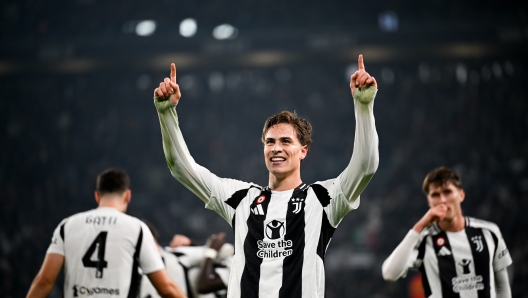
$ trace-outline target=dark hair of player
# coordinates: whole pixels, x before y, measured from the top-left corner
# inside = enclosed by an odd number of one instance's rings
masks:
[[[279,113],[272,116],[267,119],[264,125],[261,139],[264,144],[265,142],[265,137],[267,132],[272,126],[283,123],[292,125],[296,131],[297,137],[302,146],[306,145],[309,147],[312,141],[311,137],[312,133],[312,127],[310,123],[306,120],[298,117],[297,112],[283,111]]]
[[[461,185],[462,183],[460,178],[455,171],[449,168],[445,167],[440,167],[435,169],[428,173],[424,180],[422,188],[423,192],[428,196],[430,186],[442,186],[449,182],[453,184],[457,188],[461,189]]]
[[[130,179],[127,173],[123,170],[115,168],[111,168],[104,171],[98,175],[96,185],[96,191],[101,195],[112,193],[116,193],[121,194],[126,190],[130,189]]]

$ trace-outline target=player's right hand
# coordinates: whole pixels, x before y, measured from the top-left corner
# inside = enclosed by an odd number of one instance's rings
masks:
[[[423,229],[430,226],[436,222],[440,221],[445,218],[447,211],[447,206],[444,204],[440,204],[430,208],[427,212],[418,222],[415,226],[414,229],[418,231],[419,233]]]
[[[171,71],[170,78],[165,78],[163,82],[160,83],[159,87],[154,90],[154,96],[157,100],[164,101],[170,99],[173,106],[177,105],[181,97],[181,93],[179,87],[179,86],[176,82],[176,67],[173,62],[171,65]]]

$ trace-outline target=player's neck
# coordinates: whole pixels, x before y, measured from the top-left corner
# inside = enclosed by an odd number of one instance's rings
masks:
[[[438,226],[439,226],[441,230],[449,232],[458,232],[464,229],[465,225],[465,220],[463,215],[459,214],[450,221],[445,220],[441,221],[438,222]]]
[[[269,176],[269,186],[271,190],[278,191],[285,191],[294,189],[302,183],[301,176],[300,178],[300,173],[298,174],[294,174],[288,175],[284,177],[278,177],[270,173]]]
[[[99,207],[105,207],[114,208],[121,212],[125,213],[127,208],[125,207],[127,207],[124,203],[117,199],[101,199],[99,202]]]

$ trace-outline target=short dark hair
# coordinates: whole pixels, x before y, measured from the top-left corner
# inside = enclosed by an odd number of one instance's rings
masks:
[[[427,195],[429,194],[429,190],[430,186],[440,186],[444,185],[449,182],[450,182],[455,186],[460,189],[462,188],[462,182],[460,178],[457,173],[453,170],[447,167],[440,167],[435,169],[428,173],[424,180],[422,188],[423,192]]]
[[[267,119],[264,125],[261,139],[264,144],[265,142],[265,137],[267,132],[272,126],[283,123],[289,124],[293,126],[296,132],[299,141],[303,146],[305,145],[309,147],[312,141],[311,137],[312,133],[312,127],[310,123],[306,120],[299,117],[295,111],[293,113],[289,111],[283,111],[279,113],[272,116]]]
[[[101,195],[112,193],[116,193],[121,194],[130,188],[130,179],[128,175],[125,170],[115,168],[111,168],[104,171],[98,175],[96,185],[96,191]]]

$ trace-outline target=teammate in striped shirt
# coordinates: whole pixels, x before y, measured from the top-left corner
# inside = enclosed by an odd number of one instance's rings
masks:
[[[181,96],[176,80],[176,68],[171,64],[171,77],[164,80],[154,92],[154,99],[161,126],[164,152],[172,175],[205,202],[207,208],[219,213],[235,230],[235,252],[228,285],[228,297],[307,298],[324,296],[324,255],[335,229],[346,214],[360,205],[359,197],[378,167],[378,141],[373,112],[374,97],[377,91],[376,80],[365,71],[362,54],[358,59],[359,70],[351,76],[350,86],[354,100],[356,122],[354,148],[350,163],[337,178],[306,184],[301,180],[300,169],[301,161],[306,158],[311,140],[311,126],[306,120],[298,118],[296,114],[285,111],[270,117],[265,123],[262,135],[264,158],[269,174],[268,186],[264,187],[252,183],[219,177],[196,163],[190,154],[181,133],[175,108]]]
[[[168,276],[152,235],[147,226],[138,219],[124,214],[131,199],[130,181],[126,172],[119,169],[109,169],[100,174],[97,179],[95,198],[99,206],[95,209],[73,215],[63,220],[56,229],[41,268],[34,280],[26,297],[46,297],[51,290],[64,264],[65,279],[64,286],[64,297],[138,297],[140,277],[138,267],[146,274],[162,297],[186,297],[179,288]]]
[[[405,275],[409,268],[417,268],[421,271],[425,297],[444,297],[479,298],[483,297],[498,298],[511,297],[507,268],[512,262],[504,240],[497,225],[493,223],[465,216],[462,213],[461,204],[465,197],[459,176],[452,169],[441,167],[430,172],[424,180],[423,187],[430,208],[424,216],[416,223],[403,240],[383,264],[382,271],[385,280],[394,281]]]

